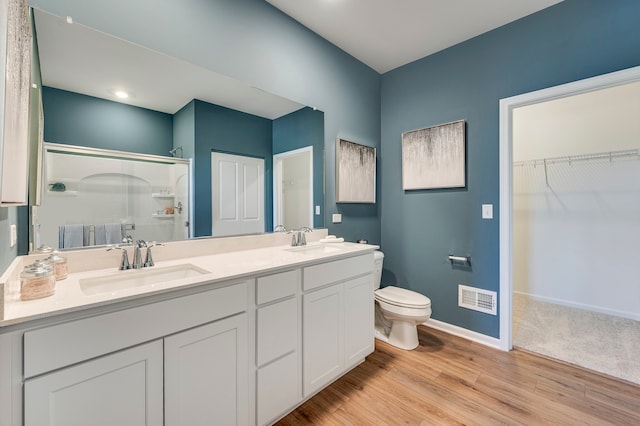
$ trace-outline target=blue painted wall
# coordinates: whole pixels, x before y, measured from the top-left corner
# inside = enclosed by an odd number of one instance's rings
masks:
[[[182,158],[194,158],[195,148],[195,100],[194,99],[174,114],[173,119],[173,148],[182,147]],[[178,156],[181,151],[177,151]]]
[[[45,120],[44,131],[44,141],[49,142],[158,155],[168,156],[173,146],[173,116],[169,114],[48,87],[43,87],[43,108]]]
[[[265,230],[273,229],[272,219],[273,215],[272,200],[273,196],[272,183],[272,120],[259,117],[220,106],[196,100],[195,107],[194,205],[194,237],[212,235],[211,163],[211,155],[212,151],[263,158],[265,162]]]
[[[324,210],[324,118],[323,112],[306,107],[277,119],[273,121],[273,155],[309,146],[313,146],[313,176],[314,206],[320,206]],[[324,227],[324,221],[322,211],[320,216],[314,215],[314,228]]]
[[[497,216],[499,197],[499,99],[630,67],[640,65],[640,3],[636,0],[567,0],[555,6],[383,75],[381,124],[382,148],[380,153],[382,193],[382,247],[385,253],[385,282],[394,282],[428,295],[432,299],[433,318],[495,337],[499,336],[499,317],[457,307],[457,285],[461,283],[495,291],[499,290],[499,229]],[[401,132],[460,119],[467,121],[467,187],[462,190],[443,190],[403,191],[401,181]],[[448,253],[472,256],[472,270],[454,269],[444,260]],[[481,206],[484,202],[494,204],[494,220],[481,220]]]

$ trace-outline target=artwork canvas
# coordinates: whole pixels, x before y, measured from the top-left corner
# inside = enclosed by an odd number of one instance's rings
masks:
[[[0,56],[6,55],[6,62],[0,64],[0,101],[4,101],[4,116],[0,111],[0,205],[5,206],[25,205],[27,201],[28,181],[29,116],[29,100],[31,72],[31,51],[32,38],[29,17],[29,8],[27,0],[12,0],[7,3],[6,46],[0,47]]]
[[[375,203],[376,185],[376,152],[375,148],[341,139],[338,139],[336,143],[336,202],[341,203]]]
[[[402,133],[402,167],[403,189],[408,190],[464,187],[466,183],[465,162],[465,120],[454,122]]]

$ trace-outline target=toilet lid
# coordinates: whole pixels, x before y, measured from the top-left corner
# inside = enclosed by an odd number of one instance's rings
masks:
[[[375,297],[379,300],[396,306],[405,307],[425,308],[430,306],[431,302],[429,298],[417,292],[393,286],[388,286],[375,291]]]

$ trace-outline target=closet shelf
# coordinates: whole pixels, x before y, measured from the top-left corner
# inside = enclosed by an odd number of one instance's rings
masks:
[[[573,163],[590,161],[607,160],[612,163],[614,160],[635,158],[636,159],[640,159],[639,149],[630,149],[628,150],[624,150],[604,152],[598,153],[584,154],[569,156],[555,157],[531,160],[513,162],[513,167],[524,167],[531,166],[535,167],[540,166],[544,168],[545,183],[548,188],[552,188],[549,182],[548,166],[554,164],[568,163],[570,165]]]
[[[541,166],[562,163],[568,163],[593,160],[601,160],[606,159],[613,161],[617,159],[633,157],[640,158],[639,149],[630,149],[628,150],[624,150],[596,153],[575,155],[569,156],[553,157],[540,159],[519,161],[513,162],[513,167],[528,166]]]

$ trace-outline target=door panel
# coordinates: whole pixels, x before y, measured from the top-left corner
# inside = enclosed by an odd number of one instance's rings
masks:
[[[212,152],[212,236],[220,236],[257,233],[264,233],[264,159]]]

